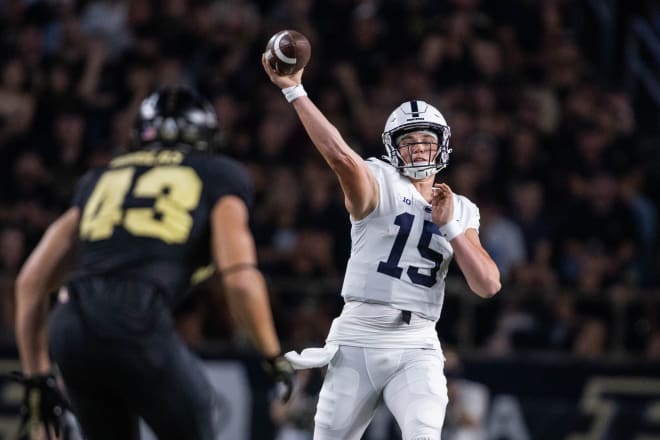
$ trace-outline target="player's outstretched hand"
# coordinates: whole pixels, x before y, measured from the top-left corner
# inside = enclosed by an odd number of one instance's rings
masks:
[[[291,75],[285,75],[279,76],[275,71],[269,64],[266,59],[266,55],[262,53],[262,65],[271,82],[277,86],[281,89],[301,84],[302,80],[302,76],[304,68]]]
[[[285,403],[288,401],[291,396],[295,374],[293,367],[285,357],[280,355],[276,357],[266,359],[264,365],[265,370],[271,377],[275,383],[274,393],[276,398]]]
[[[47,439],[51,439],[51,432],[54,432],[55,436],[59,437],[63,427],[65,410],[69,408],[69,404],[59,389],[55,376],[51,374],[26,377],[20,373],[16,372],[10,374],[10,379],[23,385],[25,391],[23,400],[20,409],[21,421],[19,427],[19,438],[30,438],[30,434],[42,426],[46,434]]]

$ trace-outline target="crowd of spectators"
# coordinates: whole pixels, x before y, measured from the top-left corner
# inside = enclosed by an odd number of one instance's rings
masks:
[[[307,91],[354,148],[364,156],[382,156],[381,133],[388,113],[402,101],[415,96],[434,104],[445,114],[452,131],[451,165],[439,175],[457,192],[475,201],[481,210],[481,239],[503,273],[504,290],[492,305],[475,304],[471,346],[499,355],[526,349],[551,349],[594,358],[616,347],[660,358],[660,303],[657,225],[658,180],[649,136],[630,97],[592,64],[575,31],[572,1],[386,0],[87,0],[1,0],[0,5],[0,241],[0,336],[12,342],[14,275],[49,223],[66,208],[77,178],[87,169],[105,163],[112,155],[125,150],[138,103],[157,86],[190,82],[212,101],[219,116],[227,154],[242,161],[251,171],[258,195],[252,218],[262,268],[272,282],[273,305],[283,339],[293,347],[321,343],[342,302],[337,291],[350,248],[349,224],[338,183],[311,144],[287,102],[262,71],[259,57],[271,34],[285,28],[297,29],[311,38],[312,58],[303,78]],[[214,316],[223,309],[205,287],[181,309],[181,331],[192,344],[233,335],[231,329]],[[457,300],[451,294],[438,331],[451,343],[460,343]],[[630,319],[615,336],[612,310],[618,308]]]

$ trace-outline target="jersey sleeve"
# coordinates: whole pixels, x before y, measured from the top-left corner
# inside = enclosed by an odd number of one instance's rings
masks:
[[[236,161],[226,158],[216,156],[207,161],[204,168],[204,176],[201,178],[204,180],[207,194],[211,207],[222,197],[228,195],[233,195],[242,199],[250,210],[254,202],[254,188],[249,175],[246,169]]]
[[[480,225],[480,213],[478,207],[466,197],[458,195],[456,199],[457,203],[455,207],[458,212],[455,213],[455,218],[457,218],[462,226],[464,231],[468,229],[473,228],[479,231]]]
[[[71,206],[80,208],[82,210],[90,196],[99,177],[103,170],[97,168],[89,171],[82,176],[77,183],[71,200]]]
[[[390,196],[393,190],[392,185],[398,175],[398,173],[391,165],[373,157],[366,160],[367,165],[371,171],[379,187],[379,197],[378,204],[372,213],[371,213],[366,217],[375,217],[380,216],[383,212],[387,212],[393,208]]]

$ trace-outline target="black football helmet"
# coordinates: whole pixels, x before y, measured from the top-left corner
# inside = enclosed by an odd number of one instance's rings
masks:
[[[134,126],[134,148],[142,148],[150,145],[168,147],[183,147],[188,146],[198,150],[207,151],[213,151],[219,147],[221,138],[216,114],[210,103],[189,87],[181,85],[165,87],[157,91],[142,101]]]

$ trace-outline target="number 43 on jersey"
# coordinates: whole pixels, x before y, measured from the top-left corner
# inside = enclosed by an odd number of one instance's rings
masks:
[[[184,243],[189,237],[193,221],[190,211],[198,206],[202,189],[202,181],[191,167],[170,166],[153,168],[138,176],[131,193],[134,198],[154,199],[153,207],[135,207],[124,209],[124,202],[135,177],[135,168],[131,167],[116,169],[105,172],[98,181],[84,209],[80,226],[80,237],[85,240],[94,241],[106,239],[112,236],[115,227],[121,225],[130,233],[136,236],[156,238],[170,244]]]

